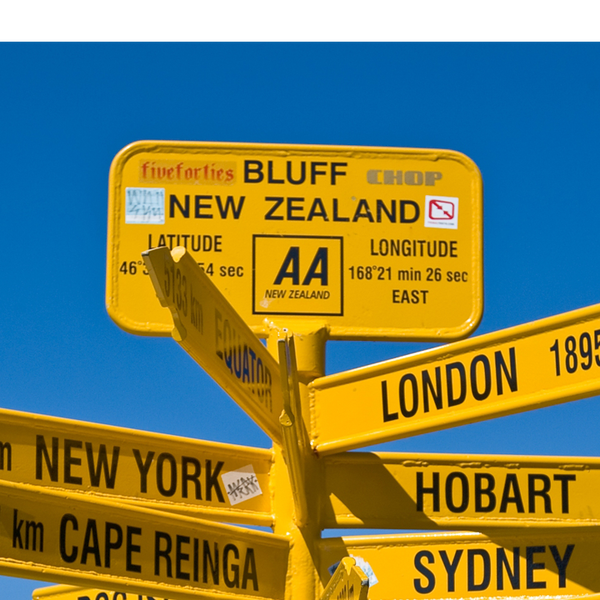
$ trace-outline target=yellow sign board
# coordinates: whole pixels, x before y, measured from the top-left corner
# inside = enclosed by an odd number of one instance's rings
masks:
[[[367,600],[368,592],[369,580],[356,564],[355,560],[349,557],[345,557],[340,562],[333,575],[324,590],[320,600]]]
[[[336,538],[326,539],[321,542],[321,577],[327,578],[328,568],[344,557],[349,555],[371,568],[369,592],[369,600],[388,600],[394,598],[460,599],[467,598],[505,598],[584,599],[600,592],[600,570],[597,565],[597,557],[600,550],[600,535],[592,530],[555,529],[550,532],[512,531],[489,537],[481,534],[450,533]]]
[[[61,585],[35,589],[32,595],[32,600],[169,600],[160,596],[148,596],[134,592],[118,591],[113,591],[105,589],[85,588],[80,588],[71,586]]]
[[[269,488],[269,475],[272,464],[271,451],[183,438],[14,411],[0,409],[0,479],[84,493],[88,495],[117,499],[172,512],[231,522],[270,526],[273,520]]]
[[[573,457],[537,457],[515,456],[348,452],[323,457],[324,477],[323,503],[321,508],[322,528],[353,527],[380,529],[464,529],[477,530],[500,527],[532,527],[599,526],[600,522],[600,459]]]
[[[0,481],[0,574],[81,586],[90,585],[182,600],[196,597],[209,600],[222,599],[267,598],[284,600],[289,543],[284,537],[104,500],[85,498],[78,494]]]
[[[185,249],[180,246],[171,252],[165,246],[142,253],[161,304],[171,309],[174,325],[173,336],[180,344],[255,421],[274,440],[281,441],[282,435],[279,417],[283,408],[283,395],[278,363],[259,340]]]
[[[592,396],[600,393],[600,304],[560,315],[350,371],[316,379],[310,385],[314,407],[312,439],[313,447],[319,454],[327,454],[364,446]]]
[[[155,304],[152,286],[141,261],[141,252],[161,246],[184,246],[254,332],[263,337],[269,334],[267,322],[285,321],[286,327],[307,319],[326,324],[331,339],[455,339],[470,334],[479,323],[482,312],[482,180],[476,165],[461,153],[445,150],[332,146],[169,142],[141,141],[127,146],[114,158],[110,175],[106,304],[112,319],[130,333],[167,336],[172,328],[169,311]]]

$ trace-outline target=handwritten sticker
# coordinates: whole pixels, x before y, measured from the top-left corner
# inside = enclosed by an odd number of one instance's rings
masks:
[[[224,485],[231,504],[234,505],[260,495],[263,494],[258,481],[251,464],[237,470],[222,474],[221,478]]]
[[[126,190],[125,220],[127,224],[165,224],[165,188],[128,188]]]

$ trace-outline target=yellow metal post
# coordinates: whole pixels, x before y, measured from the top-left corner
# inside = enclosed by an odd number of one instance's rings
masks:
[[[295,491],[304,495],[300,503],[294,501],[295,493],[286,461],[287,451],[274,442],[274,462],[271,493],[273,498],[274,532],[290,537],[290,551],[286,587],[286,599],[310,600],[319,598],[322,590],[322,583],[319,578],[319,545],[321,534],[319,514],[321,486],[321,465],[309,448],[307,441],[309,411],[307,383],[320,372],[324,373],[326,330],[320,326],[291,331],[271,324],[271,334],[267,340],[267,347],[276,357],[279,352],[279,341],[287,336],[293,340],[290,345],[297,361],[299,402],[290,404],[297,412],[294,416],[299,437],[295,446],[298,470],[304,474],[304,486]],[[296,504],[301,506],[299,515]]]

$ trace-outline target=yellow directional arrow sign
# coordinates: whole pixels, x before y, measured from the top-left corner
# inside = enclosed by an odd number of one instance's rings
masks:
[[[455,339],[466,336],[476,328],[482,315],[482,182],[478,168],[466,155],[448,150],[301,145],[201,143],[142,141],[127,146],[114,159],[110,174],[106,304],[109,314],[124,330],[143,335],[168,335],[172,327],[169,312],[155,303],[151,282],[139,258],[143,251],[161,246],[186,248],[254,332],[266,338],[270,321],[282,322],[291,329],[307,319],[326,325],[330,339]]]
[[[341,561],[324,590],[320,600],[328,600],[332,599],[339,600],[367,600],[369,581],[365,575],[355,563],[355,560],[349,557],[345,557]]]
[[[180,246],[171,252],[165,246],[142,253],[161,304],[171,310],[174,323],[173,336],[201,367],[206,370],[257,423],[274,440],[281,441],[282,435],[279,419],[283,408],[283,398],[278,364],[260,341],[185,249]]]
[[[597,558],[600,548],[600,535],[592,530],[555,529],[550,532],[510,531],[497,536],[459,533],[332,538],[321,541],[321,577],[326,578],[330,567],[346,556],[351,556],[371,570],[369,592],[369,600],[387,600],[394,598],[462,599],[467,598],[505,598],[584,599],[600,592],[600,571]]]
[[[273,520],[269,490],[269,474],[272,464],[271,451],[189,439],[0,409],[0,475],[2,479],[19,483],[26,483],[114,498],[173,512],[232,522],[270,526]]]
[[[319,454],[327,454],[441,429],[600,394],[600,304],[586,308],[366,367],[317,379],[310,385],[314,408],[313,447]]]
[[[134,592],[118,591],[113,591],[105,589],[85,588],[80,588],[71,586],[62,585],[43,588],[35,589],[32,595],[32,600],[168,600],[162,596],[148,596]]]
[[[387,529],[419,529],[456,528],[480,530],[495,527],[530,527],[599,526],[600,522],[600,458],[421,454],[405,453],[375,453],[349,452],[324,457],[324,501],[321,512],[323,528],[352,527]]]
[[[103,587],[114,590],[133,591],[147,595],[186,600],[192,597],[207,599],[284,598],[289,542],[284,537],[128,505],[105,500],[84,498],[80,495],[0,481],[0,574],[16,577],[33,578],[71,585]]]

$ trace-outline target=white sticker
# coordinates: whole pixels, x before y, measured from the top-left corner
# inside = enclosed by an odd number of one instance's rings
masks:
[[[234,505],[262,494],[258,480],[254,472],[252,465],[248,465],[237,470],[222,474],[221,478],[224,485],[231,504]]]
[[[165,188],[127,188],[126,190],[126,197],[125,220],[126,224],[165,224]]]
[[[358,566],[369,579],[369,587],[371,587],[378,583],[378,579],[375,575],[373,570],[369,563],[360,557],[350,555],[351,558],[354,558],[356,566]],[[339,561],[328,568],[328,571],[332,577],[341,561]]]
[[[424,223],[425,227],[457,229],[458,223],[458,205],[459,199],[456,197],[434,196],[426,195],[425,210],[425,218]]]

